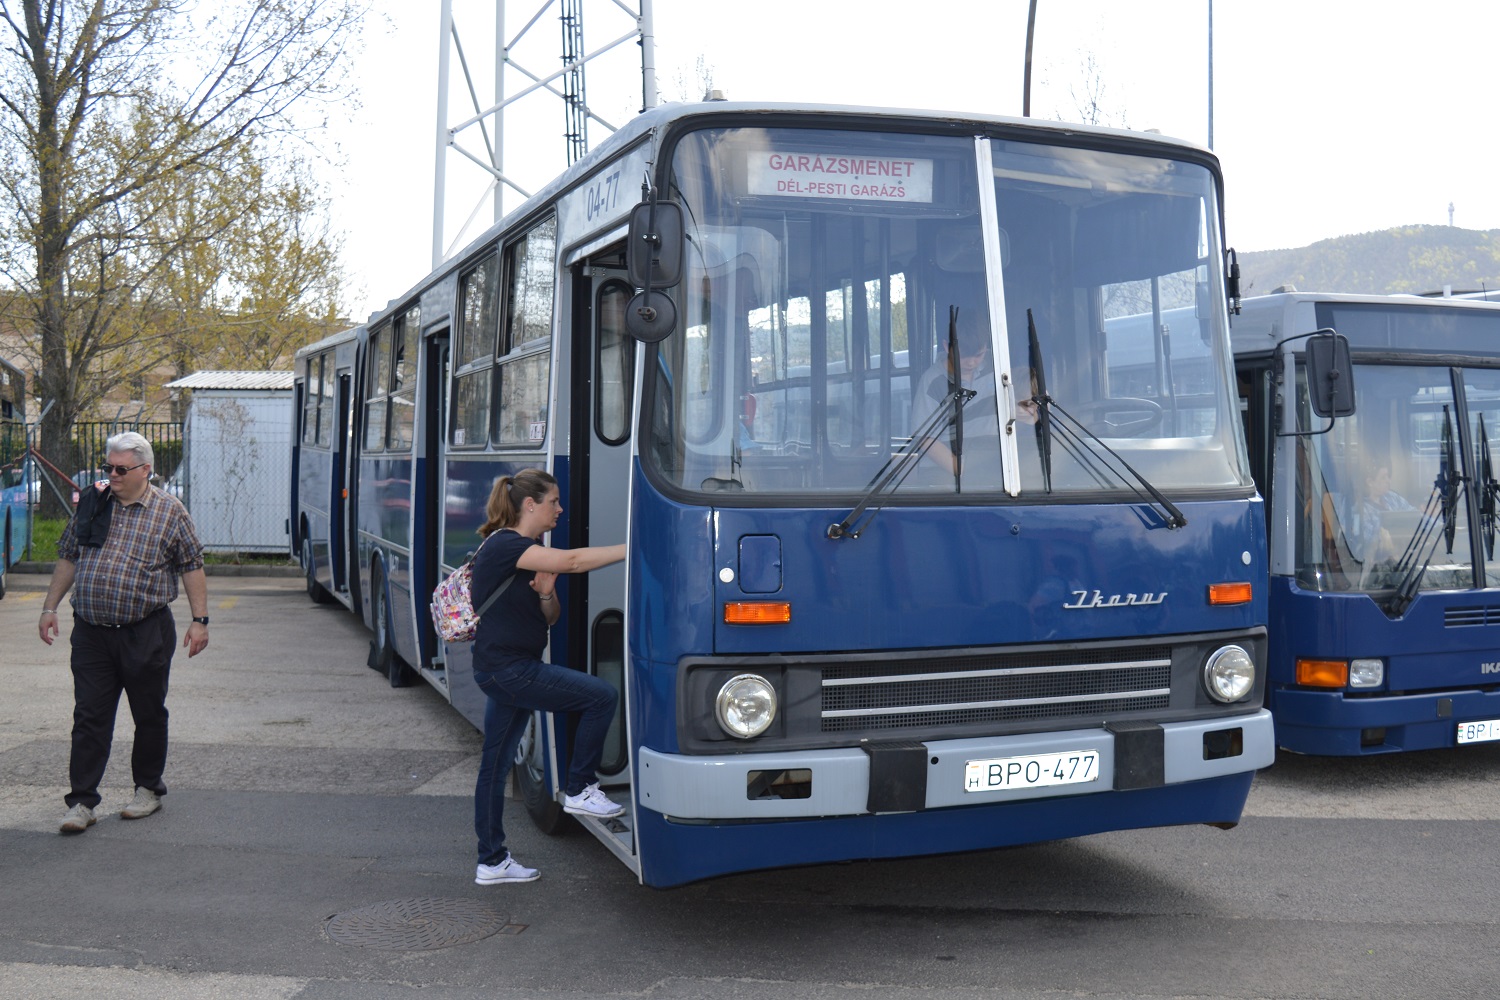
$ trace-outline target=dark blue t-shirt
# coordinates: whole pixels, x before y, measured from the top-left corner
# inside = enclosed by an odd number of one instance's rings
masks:
[[[510,529],[501,529],[489,535],[475,554],[471,567],[471,597],[477,610],[514,571],[515,579],[488,610],[483,613],[477,628],[473,654],[475,670],[492,670],[505,661],[519,658],[540,659],[547,643],[548,627],[539,598],[531,586],[535,572],[515,569],[519,558],[532,545],[540,544],[538,540],[523,536]]]

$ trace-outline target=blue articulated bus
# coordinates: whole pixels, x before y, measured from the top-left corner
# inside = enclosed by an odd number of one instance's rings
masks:
[[[32,462],[28,460],[28,440],[25,416],[25,376],[18,367],[0,358],[0,599],[6,594],[6,571],[25,555],[28,542],[30,520],[36,492],[31,479]]]
[[[335,595],[373,628],[371,663],[397,684],[422,677],[478,726],[484,712],[467,644],[439,644],[427,613],[432,587],[476,547],[486,499],[497,476],[541,466],[559,479],[564,510],[553,545],[627,544],[625,563],[562,582],[563,615],[551,633],[550,658],[616,683],[624,694],[600,775],[630,807],[619,821],[581,821],[649,886],[767,867],[974,850],[1127,828],[1237,823],[1255,771],[1274,758],[1272,722],[1264,707],[1266,523],[1235,406],[1219,167],[1211,152],[1159,136],[1034,121],[867,109],[713,103],[657,107],[640,116],[359,329],[299,353],[297,540],[313,596]],[[517,779],[533,820],[557,829],[569,720],[539,715],[518,756]]]
[[[324,604],[336,599],[353,610],[358,589],[349,576],[351,564],[347,550],[352,520],[352,505],[358,483],[350,469],[353,387],[356,359],[362,344],[363,329],[352,329],[329,336],[300,350],[295,358],[293,447],[290,545],[305,571],[308,595],[313,601]]]
[[[1497,486],[1493,442],[1500,439],[1500,304],[1466,299],[1289,292],[1246,298],[1231,326],[1253,464],[1270,516],[1270,638],[1267,699],[1281,747],[1306,754],[1356,755],[1451,747],[1500,740],[1500,561],[1495,556]],[[1349,362],[1334,367],[1340,382],[1353,384],[1348,407],[1321,414],[1314,390],[1328,378],[1309,375],[1308,333],[1333,329],[1348,343]]]

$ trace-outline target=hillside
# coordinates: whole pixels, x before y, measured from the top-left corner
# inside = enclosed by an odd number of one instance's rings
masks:
[[[1500,230],[1478,231],[1446,226],[1410,226],[1327,239],[1302,248],[1239,253],[1244,296],[1267,294],[1288,283],[1303,291],[1392,294],[1439,291],[1447,284],[1455,291],[1500,290]]]

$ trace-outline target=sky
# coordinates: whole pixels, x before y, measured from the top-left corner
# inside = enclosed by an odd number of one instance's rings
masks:
[[[1377,6],[1355,0],[1038,0],[1031,80],[1031,117],[1082,122],[1093,105],[1099,123],[1160,132],[1213,148],[1225,170],[1226,242],[1242,252],[1304,246],[1323,239],[1408,225],[1449,225],[1472,229],[1500,229],[1500,187],[1492,161],[1498,143],[1484,123],[1498,95],[1493,44],[1500,35],[1500,5],[1491,0],[1429,0],[1421,5]],[[1028,0],[653,0],[656,74],[661,99],[698,98],[704,75],[731,100],[852,104],[1021,116]],[[440,8],[436,0],[375,0],[352,81],[359,97],[340,111],[325,138],[333,227],[344,235],[350,315],[360,320],[419,282],[432,269]],[[465,57],[479,78],[482,105],[493,104],[494,14],[500,4],[513,65],[547,76],[561,65],[560,3],[541,0],[451,0]],[[539,90],[516,100],[505,116],[504,171],[526,190],[536,190],[567,166],[563,103]],[[587,98],[592,111],[618,126],[641,106],[640,48],[627,42],[586,67]],[[443,245],[466,243],[493,219],[480,169],[452,151],[446,153]],[[585,51],[595,51],[633,31],[636,0],[582,0]],[[449,124],[473,114],[455,57]],[[507,70],[508,97],[530,84],[515,70]],[[459,140],[472,151],[483,147],[472,127]],[[597,145],[609,130],[591,122],[588,140]],[[1209,3],[1212,7],[1212,76],[1209,70]],[[506,211],[523,200],[508,190]]]

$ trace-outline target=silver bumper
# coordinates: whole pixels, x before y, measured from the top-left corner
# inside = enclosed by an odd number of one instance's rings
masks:
[[[764,819],[868,814],[872,758],[860,748],[684,757],[642,748],[638,755],[639,803],[668,817],[686,820]],[[927,757],[925,809],[1092,793],[1115,789],[1115,734],[1101,728],[992,738],[923,742]],[[1253,771],[1270,765],[1274,761],[1275,745],[1271,714],[1264,709],[1252,715],[1223,719],[1163,724],[1163,783],[1168,785]],[[1097,777],[1087,782],[978,792],[964,791],[964,780],[967,761],[1028,756],[1093,749],[1099,754]],[[810,771],[810,795],[805,798],[750,798],[748,792],[755,772]],[[1205,735],[1239,729],[1239,754],[1204,760]]]

